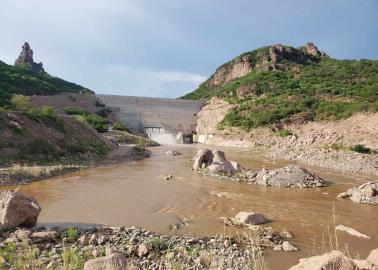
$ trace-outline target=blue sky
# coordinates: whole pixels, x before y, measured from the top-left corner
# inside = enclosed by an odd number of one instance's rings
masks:
[[[40,0],[0,0],[0,59],[12,65],[24,41],[28,41],[34,51],[34,60],[42,62],[49,73],[80,84],[100,93],[145,96],[177,97],[194,89],[211,74],[219,65],[244,52],[266,45],[278,43],[299,47],[310,40],[334,58],[345,59],[378,59],[378,0],[266,0],[262,1],[242,0],[190,0],[186,1],[174,0],[66,0],[62,1]]]

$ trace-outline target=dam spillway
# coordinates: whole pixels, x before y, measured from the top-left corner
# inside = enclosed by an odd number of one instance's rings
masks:
[[[197,120],[197,115],[203,105],[203,101],[162,98],[128,96],[108,95],[96,95],[106,106],[110,107],[118,119],[131,129],[134,133],[146,133],[150,138],[163,144],[182,143],[191,142],[191,136],[195,131]]]

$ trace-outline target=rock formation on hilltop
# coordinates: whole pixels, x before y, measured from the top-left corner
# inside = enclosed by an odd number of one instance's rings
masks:
[[[35,63],[33,57],[33,51],[30,47],[29,43],[27,42],[26,41],[22,47],[22,50],[15,62],[15,65],[29,65],[29,66],[42,68],[42,63]]]
[[[314,43],[310,42],[305,45],[305,46],[298,48],[277,44],[259,49],[251,52],[245,53],[218,68],[217,70],[210,80],[209,84],[214,86],[223,85],[233,80],[233,79],[242,77],[254,70],[268,71],[273,70],[298,70],[298,67],[291,65],[311,63],[317,62],[321,57],[328,57],[327,54],[318,50]]]

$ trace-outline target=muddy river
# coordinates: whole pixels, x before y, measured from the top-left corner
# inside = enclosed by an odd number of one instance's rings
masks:
[[[168,234],[197,235],[235,234],[240,232],[225,227],[219,218],[233,216],[240,211],[259,211],[272,221],[264,226],[270,226],[278,230],[286,229],[292,232],[295,237],[292,241],[301,251],[290,253],[278,251],[267,251],[266,258],[270,269],[286,269],[297,262],[299,258],[326,251],[330,246],[329,234],[333,235],[333,212],[335,212],[336,223],[355,228],[359,231],[372,237],[368,240],[350,236],[343,232],[338,233],[339,246],[346,247],[353,256],[365,257],[371,249],[378,247],[378,207],[357,204],[347,200],[336,199],[337,194],[351,187],[374,177],[337,172],[318,168],[307,168],[331,182],[330,187],[318,189],[282,189],[270,187],[233,183],[199,175],[192,172],[190,160],[201,146],[190,146],[170,147],[164,146],[151,148],[152,156],[144,160],[111,165],[88,169],[67,175],[22,186],[21,191],[35,196],[42,206],[39,223],[72,223],[118,225],[143,227],[156,232]],[[257,169],[278,167],[290,164],[290,162],[271,160],[249,150],[224,148],[227,158],[240,162],[245,167]],[[182,152],[181,156],[171,157],[164,154],[169,148]],[[170,173],[174,176],[172,180],[163,180],[163,176]]]

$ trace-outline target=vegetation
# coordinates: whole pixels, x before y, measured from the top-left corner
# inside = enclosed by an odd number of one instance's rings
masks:
[[[161,251],[159,252],[166,250],[168,248],[168,244],[167,243],[164,239],[158,238],[154,238],[150,240],[146,243],[146,246],[155,251]]]
[[[77,228],[71,228],[73,227],[69,228],[63,233],[63,237],[75,238],[76,239],[78,235],[78,231]]]
[[[233,80],[223,85],[216,86],[212,82],[212,77],[201,85],[195,91],[184,96],[185,99],[207,99],[214,96],[220,97],[237,106],[237,108],[229,113],[220,124],[219,127],[236,126],[248,130],[255,127],[269,125],[281,122],[291,122],[301,120],[309,121],[330,120],[335,120],[349,117],[356,112],[365,111],[378,112],[378,61],[362,60],[338,60],[325,57],[301,64],[296,63],[283,59],[279,62],[287,67],[283,72],[278,70],[266,71],[256,69],[244,76]],[[251,61],[257,61],[267,48],[263,48],[249,53],[255,56]],[[248,93],[242,97],[237,97],[237,90],[242,89]],[[224,65],[228,67],[232,61]]]
[[[370,148],[366,147],[365,146],[361,144],[356,144],[358,145],[355,145],[351,147],[350,146],[350,150],[356,152],[365,154],[369,154],[373,152],[372,151]]]
[[[73,116],[73,118],[79,121],[84,121],[88,123],[93,127],[100,133],[103,133],[108,131],[108,120],[103,117],[96,115],[92,115],[87,111],[81,108],[77,107],[67,107],[64,109],[66,113]]]
[[[121,122],[117,122],[113,124],[112,127],[113,130],[123,131],[130,132],[130,130]]]
[[[94,94],[93,92],[81,86],[50,75],[41,68],[37,66],[21,65],[14,66],[8,65],[1,61],[0,62],[0,106],[8,105],[13,94],[19,94],[28,96],[35,95],[46,95],[57,94],[65,92]]]
[[[282,130],[280,130],[276,132],[277,135],[281,137],[286,137],[294,134],[288,130],[284,129]]]

